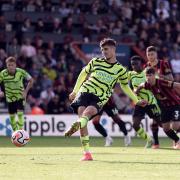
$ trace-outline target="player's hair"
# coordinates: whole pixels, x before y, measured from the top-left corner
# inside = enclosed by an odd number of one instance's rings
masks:
[[[116,47],[116,41],[114,39],[108,38],[104,38],[104,39],[100,41],[100,47],[102,47],[106,45],[108,45]]]
[[[142,64],[144,61],[140,56],[134,55],[136,56],[132,56],[130,60],[131,61],[140,61]]]
[[[8,62],[13,63],[11,62],[15,63],[16,63],[16,58],[11,56],[9,57],[5,60],[6,63],[10,63]]]
[[[155,69],[152,67],[147,67],[145,71],[147,75],[148,74],[155,74]]]
[[[149,52],[153,52],[151,51],[156,52],[157,52],[157,50],[155,46],[151,46],[147,47],[146,51]]]

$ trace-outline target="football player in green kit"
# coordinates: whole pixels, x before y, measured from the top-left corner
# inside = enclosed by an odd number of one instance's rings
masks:
[[[133,116],[133,127],[134,129],[140,137],[146,140],[147,142],[145,147],[151,147],[155,149],[159,147],[158,135],[157,130],[155,134],[153,131],[153,128],[151,127],[153,134],[153,141],[152,139],[145,131],[140,125],[141,121],[145,118],[145,114],[147,114],[147,115],[158,123],[160,123],[160,114],[161,112],[156,99],[152,93],[152,92],[148,90],[143,89],[139,92],[138,97],[139,99],[143,99],[147,101],[148,103],[148,105],[144,107],[141,107],[136,105],[135,108]],[[143,61],[141,57],[137,56],[133,56],[131,59],[131,66],[133,70],[128,72],[128,77],[132,87],[134,91],[135,91],[138,86],[146,81],[146,76],[144,71],[143,70]]]
[[[24,105],[28,91],[29,91],[33,84],[33,78],[24,70],[16,67],[16,59],[13,57],[8,57],[5,62],[6,62],[6,66],[7,68],[1,71],[0,74],[0,82],[3,86],[4,88],[4,92],[2,91],[0,91],[0,97],[3,97],[5,93],[5,95],[8,107],[8,111],[10,116],[10,123],[12,127],[13,131],[15,131],[19,129],[22,129],[24,125],[24,115],[23,111],[24,109]],[[24,86],[23,81],[26,80],[29,82],[24,90]],[[18,117],[18,121],[16,121],[16,113]]]
[[[100,47],[102,52],[103,58],[93,58],[88,64],[81,72],[77,80],[73,92],[69,96],[70,100],[73,101],[71,105],[74,111],[78,114],[79,118],[76,122],[74,122],[70,128],[66,132],[64,136],[69,137],[80,129],[81,143],[83,147],[84,151],[84,155],[82,159],[84,161],[93,160],[92,156],[89,150],[89,138],[87,128],[87,124],[89,120],[90,120],[98,114],[111,96],[114,87],[117,82],[120,82],[122,88],[128,96],[132,99],[135,104],[141,105],[145,105],[147,103],[144,101],[139,101],[136,95],[133,93],[128,84],[128,77],[127,70],[120,64],[118,62],[116,58],[116,43],[113,39],[107,38],[100,41]]]

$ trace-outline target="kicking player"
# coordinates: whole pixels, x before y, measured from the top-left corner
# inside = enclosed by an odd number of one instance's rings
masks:
[[[149,90],[141,89],[141,90],[138,95],[139,100],[140,99],[143,99],[148,101],[148,105],[145,107],[141,107],[136,105],[135,108],[133,115],[133,127],[134,129],[140,137],[146,140],[147,142],[145,147],[148,148],[152,146],[152,148],[156,149],[159,148],[158,132],[158,128],[156,129],[155,130],[156,126],[154,128],[151,124],[151,129],[153,133],[153,142],[152,139],[145,131],[140,125],[141,121],[145,118],[145,114],[146,114],[152,119],[156,122],[160,122],[160,109],[157,103],[157,101],[153,94]],[[136,90],[139,85],[146,81],[146,78],[145,73],[143,70],[143,61],[141,57],[137,56],[133,56],[131,59],[131,66],[133,70],[128,72],[129,78],[129,80],[134,91],[135,90]]]
[[[167,136],[173,140],[175,141],[174,149],[180,149],[180,142],[179,138],[175,132],[180,130],[180,98],[178,94],[177,94],[175,90],[180,91],[180,83],[175,82],[156,78],[156,74],[155,69],[151,67],[147,67],[146,70],[146,76],[147,80],[144,84],[140,85],[137,89],[137,93],[139,93],[140,89],[143,88],[150,90],[159,101],[161,110],[161,121],[163,129]],[[171,121],[172,123],[172,128],[174,129],[171,129]]]
[[[109,136],[107,132],[104,128],[100,123],[100,119],[103,112],[106,112],[107,115],[112,118],[114,122],[118,125],[121,131],[123,132],[124,136],[124,144],[125,146],[129,146],[131,143],[131,138],[128,134],[128,132],[126,128],[125,123],[119,116],[118,110],[112,96],[111,96],[107,103],[105,105],[100,113],[100,114],[93,118],[92,122],[93,122],[95,128],[105,139],[105,146],[107,147],[112,145],[113,141],[113,139]]]
[[[133,100],[135,104],[144,105],[147,103],[144,101],[138,101],[137,96],[133,93],[128,84],[127,71],[124,67],[117,62],[116,55],[116,42],[112,39],[108,38],[100,41],[100,47],[104,58],[93,58],[88,64],[81,72],[78,78],[75,86],[73,92],[68,96],[72,102],[71,106],[78,115],[79,119],[73,123],[71,127],[66,131],[65,136],[68,137],[80,129],[81,138],[81,142],[84,150],[84,156],[82,160],[92,160],[92,156],[89,150],[89,138],[87,130],[87,125],[88,121],[98,114],[102,109],[102,107],[106,104],[112,93],[113,88],[119,80],[121,84],[121,87],[128,96]]]
[[[19,130],[17,129],[22,129],[24,125],[24,116],[23,112],[24,108],[24,104],[26,99],[27,94],[30,88],[32,87],[33,83],[33,78],[24,70],[16,67],[16,59],[13,57],[8,57],[5,62],[6,62],[6,64],[7,68],[1,71],[0,74],[0,83],[3,84],[4,90],[4,92],[0,91],[0,96],[3,97],[5,93],[8,109],[10,117],[10,123],[13,130],[14,131]],[[28,81],[28,83],[25,89],[23,83],[24,79]],[[18,117],[18,121],[16,123],[16,113]]]

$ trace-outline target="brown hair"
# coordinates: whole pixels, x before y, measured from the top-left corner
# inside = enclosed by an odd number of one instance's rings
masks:
[[[155,46],[150,46],[148,47],[147,47],[146,51],[149,52],[153,51],[156,52],[157,52],[157,50]]]
[[[7,63],[12,62],[16,63],[16,61],[15,57],[9,56],[11,57],[9,57],[4,61]]]
[[[114,39],[108,38],[104,38],[104,39],[100,41],[100,47],[102,47],[106,45],[108,45],[116,47],[116,41]]]
[[[154,76],[155,72],[155,69],[151,67],[147,67],[145,71],[146,71],[146,74],[153,74]]]

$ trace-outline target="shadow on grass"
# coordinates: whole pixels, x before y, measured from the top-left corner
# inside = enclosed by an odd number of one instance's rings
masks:
[[[95,160],[93,161],[100,162],[110,164],[144,164],[149,165],[147,164],[152,165],[179,165],[179,162],[175,163],[177,162],[148,162],[134,161],[111,161],[99,160]]]

